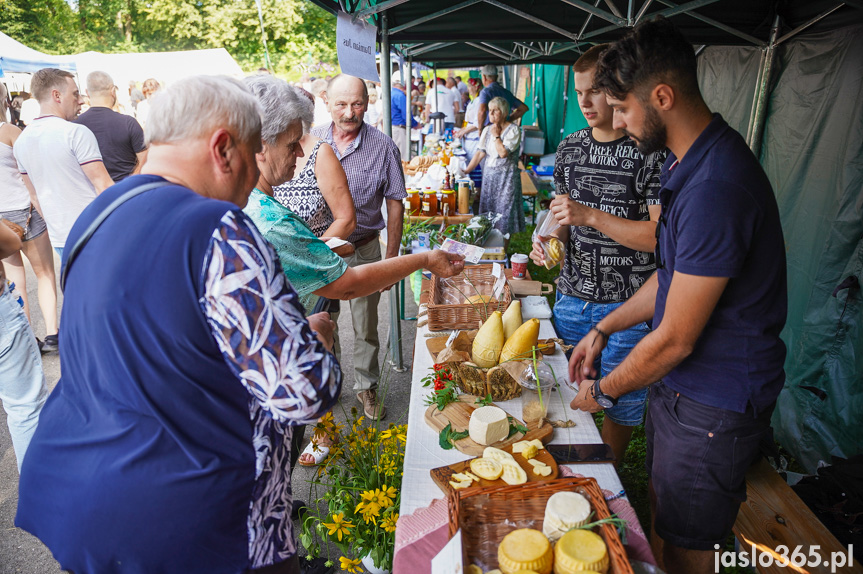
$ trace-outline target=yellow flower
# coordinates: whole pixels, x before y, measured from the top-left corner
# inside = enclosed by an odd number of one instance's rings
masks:
[[[399,518],[399,513],[390,513],[385,516],[381,523],[381,527],[387,532],[395,532],[397,522]]]
[[[394,487],[393,486],[387,487],[384,484],[384,489],[383,491],[387,497],[391,499],[395,499],[396,498],[398,494],[398,490]]]
[[[393,437],[396,432],[395,429],[391,428],[387,430],[382,432],[380,436],[381,439],[389,439]]]
[[[333,522],[331,523],[322,523],[329,530],[328,534],[330,535],[337,534],[339,541],[342,541],[343,535],[345,536],[349,535],[349,529],[355,526],[349,521],[344,521],[344,513],[332,514]]]
[[[362,515],[365,523],[371,522],[376,524],[375,518],[380,514],[381,508],[380,504],[377,502],[360,502],[356,507],[354,512]]]
[[[362,561],[359,559],[351,559],[344,557],[340,557],[340,568],[352,574],[358,574],[362,571],[358,568]]]

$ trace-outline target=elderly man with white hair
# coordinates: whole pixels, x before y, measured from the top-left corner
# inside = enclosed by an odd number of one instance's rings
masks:
[[[107,189],[81,215],[69,235],[64,269],[65,297],[61,379],[46,404],[22,467],[16,525],[41,538],[65,570],[82,573],[298,573],[297,545],[291,520],[290,449],[293,427],[312,422],[332,408],[340,393],[342,376],[332,352],[334,324],[323,313],[306,318],[296,292],[286,280],[277,254],[242,210],[259,176],[255,155],[262,151],[260,104],[242,83],[229,78],[197,76],[178,81],[152,99],[152,112],[147,127],[150,154],[142,172]]]

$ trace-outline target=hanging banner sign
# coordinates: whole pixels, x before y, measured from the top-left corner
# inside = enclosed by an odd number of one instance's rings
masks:
[[[353,24],[351,15],[340,11],[337,22],[337,52],[340,66],[343,73],[379,83],[380,79],[376,65],[376,28],[359,20]]]

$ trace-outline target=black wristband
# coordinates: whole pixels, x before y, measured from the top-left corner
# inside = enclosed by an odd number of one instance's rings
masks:
[[[590,327],[590,331],[595,331],[600,335],[601,335],[608,341],[610,337],[609,338],[609,334],[606,333],[595,326]]]

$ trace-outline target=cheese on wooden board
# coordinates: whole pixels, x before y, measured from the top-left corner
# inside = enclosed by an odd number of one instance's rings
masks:
[[[488,447],[484,449],[483,458],[498,460],[500,462],[510,461],[515,462],[515,460],[512,455],[505,451],[492,447]]]
[[[509,431],[509,423],[507,415],[503,410],[495,406],[485,406],[474,410],[469,421],[469,435],[472,440],[481,445],[489,445],[498,442],[507,438]]]
[[[505,462],[501,462],[503,469],[501,479],[509,485],[519,485],[527,482],[527,475],[524,469],[517,463],[513,461],[507,461]]]
[[[502,475],[503,471],[502,465],[498,460],[483,458],[471,459],[470,466],[471,470],[480,477],[486,480],[496,480]]]

